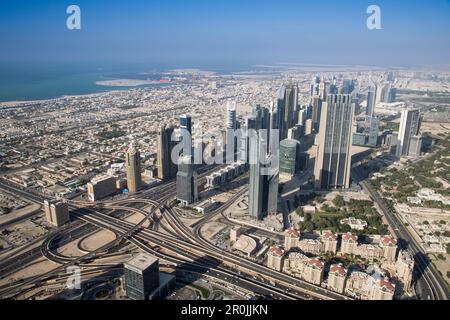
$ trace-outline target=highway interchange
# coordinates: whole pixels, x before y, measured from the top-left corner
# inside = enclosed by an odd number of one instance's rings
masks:
[[[65,280],[67,267],[76,265],[82,268],[83,275],[95,274],[112,270],[119,273],[122,266],[112,263],[93,263],[98,259],[109,256],[130,254],[135,248],[158,257],[163,265],[170,267],[178,273],[182,272],[229,283],[255,295],[268,298],[288,300],[322,299],[341,300],[350,298],[314,285],[280,272],[275,271],[264,266],[217,247],[202,236],[201,228],[206,223],[218,215],[222,215],[221,219],[227,219],[223,212],[245,194],[247,188],[243,187],[225,203],[189,226],[182,221],[171,205],[175,197],[175,182],[171,180],[122,199],[91,203],[80,201],[70,201],[71,223],[48,234],[39,246],[27,246],[0,263],[0,276],[4,276],[21,268],[40,257],[44,257],[57,264],[56,268],[45,273],[0,286],[0,298],[18,298],[29,290],[56,281]],[[447,299],[449,295],[445,282],[432,265],[428,263],[425,256],[418,245],[395,215],[386,209],[376,193],[366,181],[361,181],[361,185],[380,206],[397,236],[408,241],[410,248],[416,255],[416,263],[423,276],[418,279],[418,286],[427,299]],[[57,252],[57,248],[76,239],[81,239],[99,230],[109,230],[115,234],[116,239],[79,257],[66,257]],[[0,181],[0,188],[13,192],[33,202],[41,203],[45,200],[43,196]],[[199,179],[204,180],[206,176],[218,168],[209,166],[200,170]],[[126,216],[138,213],[142,218],[137,224],[125,221]],[[147,222],[151,227],[144,227]]]

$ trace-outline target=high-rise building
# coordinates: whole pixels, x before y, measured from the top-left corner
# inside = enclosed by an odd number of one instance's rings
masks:
[[[126,168],[127,182],[128,192],[133,193],[139,191],[142,185],[141,172],[141,164],[140,153],[135,143],[131,143],[131,144],[126,154]]]
[[[419,135],[421,122],[420,110],[416,108],[407,108],[402,110],[400,122],[399,133],[397,142],[396,155],[399,158],[403,156],[408,155],[410,146],[411,138],[415,136]]]
[[[351,158],[350,148],[352,144],[352,132],[354,113],[354,106],[351,102],[351,95],[327,95],[327,101],[322,104],[322,112],[319,132],[318,137],[318,151],[316,159],[315,172],[315,186],[320,189],[339,188],[349,188],[350,184]]]
[[[44,206],[45,214],[47,222],[57,227],[64,225],[70,221],[69,208],[67,202],[56,200],[52,201],[44,200]]]
[[[180,200],[182,204],[186,205],[194,203],[198,200],[198,195],[197,172],[194,165],[192,160],[192,156],[181,156],[178,160],[178,168],[176,186],[177,196],[178,200]]]
[[[377,92],[377,87],[375,84],[371,84],[373,85],[370,85],[367,97],[367,102],[366,115],[373,118],[375,109]]]
[[[352,94],[355,88],[355,81],[352,79],[344,79],[342,85],[341,93],[344,94]]]
[[[285,139],[280,142],[280,153],[279,151],[280,157],[279,161],[280,163],[280,172],[285,173],[292,175],[296,174],[299,168],[300,161],[299,160],[299,144],[300,144],[297,140],[289,139]]]
[[[279,126],[280,132],[280,139],[285,139],[287,136],[287,132],[289,128],[296,124],[297,118],[294,122],[294,116],[295,112],[298,102],[298,86],[293,84],[291,80],[286,86],[281,87],[278,93],[278,115],[280,122]]]
[[[227,103],[227,110],[226,125],[226,129],[230,129],[234,130],[237,129],[236,110],[236,102],[234,101],[232,101]]]
[[[117,192],[117,182],[115,177],[107,175],[99,176],[92,179],[87,185],[88,197],[90,201],[96,201],[98,200],[114,194]]]
[[[312,119],[312,126],[315,133],[319,132],[321,113],[322,115],[322,102],[323,102],[319,95],[316,95],[311,98]]]
[[[379,119],[376,117],[367,117],[366,119],[368,123],[368,137],[367,144],[372,147],[376,147],[378,145],[379,127]]]
[[[177,169],[177,165],[175,161],[171,156],[172,151],[177,141],[172,141],[172,136],[174,132],[174,127],[170,126],[162,125],[158,133],[157,142],[157,172],[158,178],[162,180],[174,178],[176,175]]]
[[[277,138],[273,133],[269,134],[269,129],[271,122],[269,110],[259,106],[255,106],[252,111],[252,117],[248,123],[248,127],[255,129],[247,139],[249,155],[250,178],[249,185],[249,214],[256,219],[263,219],[267,214],[277,212],[278,206],[279,158],[279,148],[275,146],[274,150],[270,150],[271,143],[277,141],[269,140]]]
[[[249,151],[250,170],[249,187],[249,214],[256,219],[261,220],[270,213],[277,212],[278,206],[278,181],[279,183],[277,162],[273,155],[267,153],[267,143],[258,132],[255,137],[250,137],[249,142],[250,146]]]
[[[186,156],[191,156],[192,154],[192,119],[190,115],[181,115],[179,121],[180,119],[180,131],[183,147],[183,149],[182,154]]]
[[[127,297],[134,300],[146,300],[153,291],[158,288],[160,276],[159,275],[159,260],[147,254],[141,253],[124,264],[125,289]]]
[[[423,139],[421,135],[415,135],[410,138],[410,144],[408,152],[408,156],[411,157],[418,157],[421,155],[421,151],[423,142]]]

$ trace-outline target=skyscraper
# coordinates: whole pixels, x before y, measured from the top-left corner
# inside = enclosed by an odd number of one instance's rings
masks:
[[[408,155],[409,152],[411,137],[419,135],[421,121],[420,112],[419,108],[407,108],[402,110],[400,122],[399,133],[397,142],[396,155],[399,159],[402,156]]]
[[[373,117],[375,108],[377,92],[377,87],[375,84],[371,84],[373,85],[370,85],[367,97],[367,102],[366,115],[370,117]]]
[[[192,119],[190,115],[184,115],[180,116],[180,131],[183,147],[183,152],[182,150],[183,155],[192,155]]]
[[[177,165],[174,161],[176,160],[171,158],[171,153],[177,141],[172,141],[172,135],[174,131],[174,127],[170,126],[162,125],[158,133],[157,142],[157,170],[158,178],[162,180],[174,178],[176,175],[177,169]]]
[[[141,169],[140,154],[136,144],[132,142],[126,154],[126,164],[127,186],[130,193],[134,193],[138,191],[141,187],[142,183],[141,176]]]
[[[249,154],[250,170],[249,193],[249,214],[255,218],[261,220],[269,213],[276,212],[278,203],[278,157],[279,151],[276,146],[272,151],[270,147],[272,145],[271,140],[273,136],[268,129],[271,125],[272,121],[271,117],[274,113],[269,113],[269,109],[259,106],[254,106],[251,120],[248,125],[256,130],[247,139]]]
[[[352,132],[354,113],[354,104],[351,103],[351,95],[345,95],[340,94],[336,95],[331,95],[327,96],[327,100],[322,105],[322,110],[318,140],[318,150],[316,158],[315,171],[315,186],[320,189],[339,188],[349,188],[350,184],[351,157],[350,150],[352,142]]]
[[[311,100],[312,116],[312,128],[316,133],[319,132],[320,123],[320,119],[322,110],[322,100],[319,95],[314,95]]]
[[[280,130],[280,139],[285,139],[287,136],[287,132],[289,128],[296,124],[297,119],[294,119],[294,115],[298,102],[298,86],[293,84],[291,80],[288,85],[281,87],[278,93],[278,114],[280,122],[279,126]]]
[[[234,101],[227,103],[227,108],[226,127],[227,129],[231,129],[233,130],[237,129],[236,112],[236,102]]]
[[[368,131],[368,137],[367,144],[372,147],[376,147],[378,145],[379,125],[379,119],[376,117],[367,117],[367,121],[369,126]]]
[[[256,219],[261,220],[270,213],[277,212],[278,196],[278,184],[279,180],[278,165],[276,160],[273,155],[267,153],[267,144],[258,133],[256,137],[251,137],[249,141],[250,145],[250,167],[249,190],[249,214]],[[275,165],[271,169],[271,165]]]
[[[177,197],[180,202],[185,205],[191,204],[197,201],[198,199],[197,173],[194,166],[192,156],[181,156],[178,160],[178,168],[176,185]]]

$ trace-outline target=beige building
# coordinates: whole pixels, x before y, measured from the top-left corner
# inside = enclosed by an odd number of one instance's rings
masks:
[[[283,269],[283,258],[285,251],[284,249],[279,246],[275,245],[274,245],[269,248],[269,250],[267,256],[268,256],[267,261],[267,267],[275,270],[280,271]]]
[[[140,154],[136,144],[132,143],[129,148],[126,154],[126,161],[125,166],[126,164],[127,184],[128,190],[130,193],[134,193],[140,190],[142,184],[141,173],[141,165]]]
[[[291,250],[293,248],[297,247],[300,237],[300,233],[299,231],[292,228],[290,228],[286,230],[285,235],[285,241],[284,246],[287,251]]]
[[[327,285],[330,290],[343,294],[345,290],[346,281],[347,273],[348,270],[343,267],[342,264],[333,264],[330,266],[330,270],[328,276]]]
[[[413,277],[414,261],[413,257],[410,252],[406,250],[399,251],[399,253],[395,267],[395,275],[398,280],[404,285],[403,290],[406,292],[410,290]]]
[[[44,200],[44,209],[47,222],[57,227],[61,226],[69,222],[70,218],[68,204],[62,201],[52,201]]]
[[[381,238],[380,244],[379,244],[382,249],[382,255],[384,259],[389,262],[394,262],[396,258],[397,250],[397,240],[393,238],[390,236],[386,235]]]
[[[347,280],[345,292],[348,295],[356,299],[367,300],[392,300],[395,292],[395,285],[383,276],[377,275],[372,275],[362,272],[356,271],[351,273]]]
[[[117,191],[117,182],[115,177],[106,175],[105,176],[101,176],[93,178],[87,185],[88,197],[90,201],[96,201],[104,198],[111,195],[115,194]]]
[[[372,261],[374,260],[378,260],[382,257],[383,251],[383,249],[376,245],[368,244],[361,244],[357,246],[353,249],[353,254],[359,256],[364,259]]]
[[[241,227],[236,226],[231,229],[230,230],[230,239],[232,242],[236,242],[238,239],[243,233],[244,229]]]
[[[342,235],[341,252],[342,254],[346,254],[350,255],[355,254],[356,249],[358,245],[358,239],[357,235],[355,235],[349,232],[346,233]]]
[[[302,252],[306,253],[310,253],[316,255],[320,254],[322,250],[322,242],[318,240],[310,239],[303,239],[298,242],[298,247]]]
[[[306,261],[303,274],[303,279],[306,281],[316,285],[320,285],[322,282],[323,278],[324,264],[320,259],[316,258],[311,258]]]
[[[284,260],[284,271],[290,273],[295,274],[299,276],[303,273],[305,265],[305,263],[309,258],[305,255],[301,253],[297,252],[292,252],[288,253]]]
[[[324,253],[330,252],[334,254],[336,254],[337,250],[337,242],[338,244],[337,238],[338,238],[337,234],[334,233],[330,231],[326,231],[322,234],[323,252],[326,252]]]

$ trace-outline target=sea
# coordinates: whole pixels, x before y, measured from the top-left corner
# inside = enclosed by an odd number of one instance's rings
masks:
[[[0,102],[21,101],[28,101],[52,99],[68,95],[81,95],[111,91],[131,89],[133,87],[107,86],[97,85],[96,83],[100,81],[123,79],[143,80],[150,79],[156,80],[164,77],[164,72],[175,69],[194,68],[193,66],[183,67],[184,66],[140,65],[123,65],[85,64],[56,64],[28,64],[12,65],[0,64]],[[244,71],[248,69],[247,66],[238,66],[233,68],[218,66],[202,66],[197,68],[203,70],[224,73],[235,71]],[[151,87],[169,85],[162,83],[155,84],[146,84],[138,87]]]

